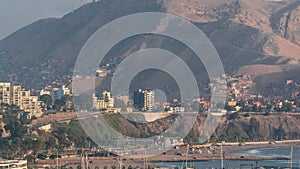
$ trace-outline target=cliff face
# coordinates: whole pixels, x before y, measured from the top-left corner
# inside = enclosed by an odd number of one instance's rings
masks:
[[[299,1],[295,1],[289,5],[279,10],[273,14],[270,18],[271,26],[275,33],[286,39],[291,41],[299,45],[300,45],[300,3]]]
[[[219,126],[216,130],[215,134],[211,137],[211,141],[219,140],[234,141],[260,141],[294,139],[300,139],[300,134],[299,132],[300,128],[299,124],[300,120],[300,115],[277,114],[267,115],[256,115],[246,114],[237,116],[236,114],[231,114],[224,118],[223,119]],[[199,122],[196,126],[202,125]]]
[[[218,141],[222,141],[222,140],[235,142],[252,141],[271,141],[275,140],[296,139],[300,139],[300,126],[298,125],[300,121],[300,115],[279,114],[263,115],[257,115],[245,114],[241,115],[235,114],[231,114],[223,117],[218,127],[215,132],[210,139],[211,142]],[[137,137],[146,137],[156,135],[164,131],[171,126],[174,121],[174,116],[166,118],[147,124],[137,124],[128,121],[124,118],[120,116],[114,115],[109,118],[109,121],[115,129],[126,135]],[[206,119],[206,115],[200,115],[197,119],[193,128],[190,132],[188,136],[186,137],[186,141],[192,143],[198,141],[199,136],[201,132]]]

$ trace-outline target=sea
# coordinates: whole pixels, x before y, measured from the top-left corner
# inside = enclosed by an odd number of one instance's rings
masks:
[[[291,147],[274,147],[270,148],[265,148],[253,149],[239,150],[234,152],[228,153],[230,154],[242,156],[268,157],[280,157],[289,158],[291,153],[292,152],[293,152],[292,161],[292,165],[293,169],[299,169],[300,167],[300,147],[293,147],[293,149],[291,152]],[[251,169],[256,167],[260,168],[275,168],[273,169],[282,168],[290,168],[291,162],[290,160],[285,160],[263,161],[250,161],[240,160],[234,161],[228,160],[227,161],[225,156],[224,167],[224,168],[228,168],[239,169],[239,168],[246,169]],[[205,161],[189,162],[188,161],[187,166],[190,167],[194,166],[194,168],[199,169],[210,169],[214,168],[219,169],[221,168],[221,162],[220,160],[216,160],[214,161]],[[182,168],[186,166],[185,162],[168,162],[166,163],[155,163],[156,166],[175,168],[176,166],[180,168]]]

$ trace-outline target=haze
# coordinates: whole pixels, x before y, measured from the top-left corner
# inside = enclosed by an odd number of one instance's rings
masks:
[[[0,0],[0,21],[1,25],[0,30],[0,41],[12,33],[23,27],[36,21],[43,18],[54,17],[61,17],[66,14],[88,2],[88,1],[83,2],[79,0]]]

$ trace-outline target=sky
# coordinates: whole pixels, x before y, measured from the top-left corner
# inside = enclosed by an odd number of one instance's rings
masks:
[[[51,17],[57,17],[57,18],[61,17],[75,9],[76,9],[89,1],[90,0],[0,0],[0,41],[12,33],[23,27],[32,23],[40,19]]]

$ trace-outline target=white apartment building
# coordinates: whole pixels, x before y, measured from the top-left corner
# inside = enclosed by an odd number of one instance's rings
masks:
[[[4,161],[0,161],[0,169],[27,169],[27,160],[6,160]]]
[[[9,104],[13,104],[17,106],[22,110],[29,113],[30,118],[31,117],[33,116],[38,117],[42,116],[43,112],[41,110],[41,102],[39,101],[37,96],[31,96],[30,91],[28,91],[24,89],[23,90],[21,86],[13,86],[9,83],[0,83],[0,102],[8,103]]]
[[[93,106],[95,109],[99,109],[102,110],[100,109],[114,108],[114,98],[111,97],[111,93],[106,91],[105,90],[102,94],[102,97],[100,98],[98,98],[94,96]]]
[[[4,103],[11,104],[11,84],[9,83],[0,83],[0,102]]]

